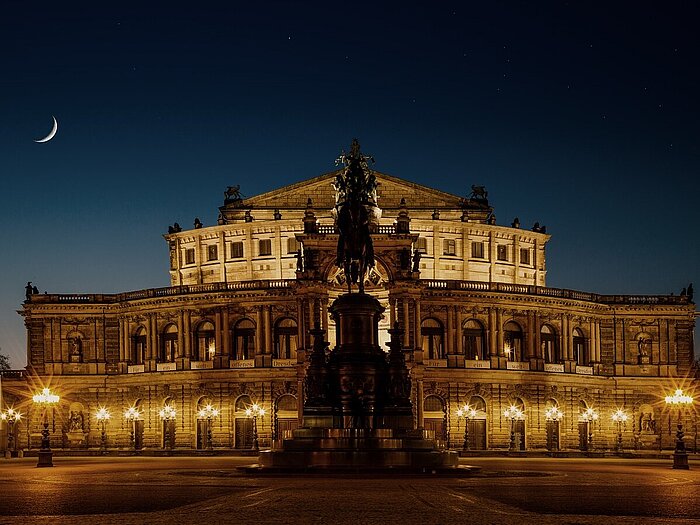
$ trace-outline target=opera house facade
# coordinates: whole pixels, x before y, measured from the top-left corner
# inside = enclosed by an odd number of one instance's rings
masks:
[[[415,427],[430,430],[446,447],[471,449],[614,450],[621,439],[624,450],[672,448],[677,415],[665,407],[664,396],[679,386],[692,387],[695,306],[690,295],[609,295],[546,287],[546,246],[550,239],[544,227],[498,223],[484,187],[473,186],[470,194],[463,198],[375,171],[378,208],[371,231],[375,264],[366,274],[365,290],[385,307],[379,330],[382,347],[389,341],[388,329],[395,324],[402,330],[402,345],[410,371]],[[333,347],[335,327],[328,308],[348,287],[336,261],[338,238],[334,216],[336,171],[250,198],[243,198],[237,186],[226,190],[217,223],[184,229],[174,224],[164,236],[170,257],[170,286],[115,294],[28,294],[21,310],[27,329],[27,370],[20,378],[4,380],[5,404],[13,403],[26,414],[13,436],[17,447],[39,448],[43,415],[28,401],[37,388],[48,385],[62,397],[52,414],[50,429],[53,448],[164,449],[250,449],[253,445],[252,403],[264,409],[255,422],[260,446],[268,446],[302,424],[305,371],[312,342],[309,333],[317,324]],[[696,422],[686,413],[686,444],[694,449]],[[102,406],[112,413],[104,434],[95,413]],[[610,416],[616,409],[623,409],[629,418],[621,427]],[[165,406],[172,408],[170,417],[162,417]],[[203,416],[207,404],[215,413]]]

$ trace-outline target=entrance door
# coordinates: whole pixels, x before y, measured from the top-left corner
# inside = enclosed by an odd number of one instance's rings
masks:
[[[514,423],[515,441],[517,450],[525,450],[525,421],[515,421]]]
[[[424,418],[424,428],[430,431],[434,431],[434,435],[436,440],[439,444],[444,443],[446,439],[445,435],[444,418]]]
[[[143,448],[144,426],[144,420],[134,420],[134,436],[135,450],[139,450]]]
[[[204,419],[198,419],[197,422],[196,445],[196,448],[200,450],[205,449],[207,445],[207,421]]]
[[[559,421],[547,421],[546,425],[547,435],[547,449],[551,451],[556,451],[560,449]]]
[[[253,446],[253,433],[252,420],[248,418],[235,418],[235,448],[240,449],[251,449]]]
[[[589,423],[584,421],[580,421],[578,425],[579,433],[579,446],[580,450],[584,451],[588,451],[588,443]]]
[[[277,418],[278,426],[277,439],[280,440],[287,439],[292,437],[292,433],[298,426],[298,418]]]
[[[469,433],[468,437],[469,443],[470,450],[486,450],[486,419],[471,419],[469,422]]]

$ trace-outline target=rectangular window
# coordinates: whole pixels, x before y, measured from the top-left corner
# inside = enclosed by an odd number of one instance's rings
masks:
[[[456,253],[456,249],[455,240],[451,239],[445,239],[443,243],[443,251],[444,255],[455,255]]]
[[[217,245],[208,245],[207,248],[207,260],[209,261],[213,261],[218,259],[218,249]]]
[[[482,242],[473,242],[471,243],[472,251],[472,258],[476,258],[483,259],[484,257],[484,243]]]
[[[508,260],[507,255],[507,246],[505,245],[498,245],[497,248],[497,260],[502,261],[506,261]]]
[[[419,237],[416,241],[415,246],[415,250],[420,252],[423,253],[427,253],[427,239],[423,237]]]
[[[298,252],[300,248],[300,244],[299,243],[295,237],[291,237],[287,239],[287,253],[289,254],[296,253]]]
[[[190,248],[185,250],[185,264],[189,265],[195,263],[195,252],[194,248]]]
[[[259,240],[259,256],[268,256],[272,254],[271,245],[271,239],[261,239],[263,240]]]
[[[239,258],[243,258],[244,256],[243,243],[242,241],[231,242],[231,258],[234,259]]]
[[[521,248],[520,251],[520,263],[525,265],[529,265],[530,263],[530,253],[529,249],[525,248]]]

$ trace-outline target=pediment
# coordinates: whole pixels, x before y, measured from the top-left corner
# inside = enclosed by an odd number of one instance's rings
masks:
[[[335,204],[335,191],[331,185],[339,171],[334,171],[317,177],[286,186],[246,199],[240,208],[253,209],[305,209],[307,201],[311,197],[314,209],[331,209]],[[383,209],[394,209],[399,208],[401,199],[405,197],[407,206],[414,209],[419,208],[431,209],[440,208],[459,208],[462,198],[458,196],[385,174],[380,172],[374,171],[379,184],[377,190],[379,207]]]

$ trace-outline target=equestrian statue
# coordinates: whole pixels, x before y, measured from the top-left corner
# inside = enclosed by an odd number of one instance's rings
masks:
[[[377,179],[368,165],[375,160],[371,157],[362,155],[358,141],[354,138],[349,154],[343,153],[336,161],[336,165],[343,165],[344,169],[337,176],[333,185],[336,192],[336,202],[334,212],[336,223],[336,228],[339,233],[337,252],[336,265],[342,269],[348,286],[348,293],[352,293],[352,285],[357,284],[360,293],[364,293],[364,281],[368,269],[374,266],[374,254],[370,231],[372,226],[377,224],[381,212],[377,205]]]

